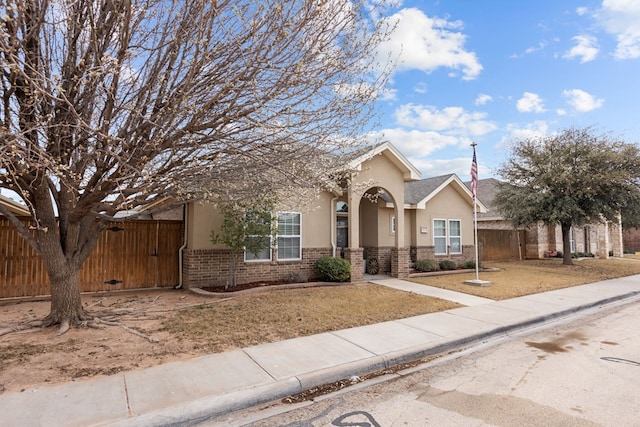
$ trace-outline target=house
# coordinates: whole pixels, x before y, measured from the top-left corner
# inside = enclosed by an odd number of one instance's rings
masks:
[[[30,212],[27,207],[23,204],[19,203],[8,197],[0,194],[0,204],[10,212],[19,217],[30,217]],[[0,217],[3,217],[2,213],[0,211]]]
[[[391,143],[384,143],[351,162],[348,169],[354,171],[348,187],[321,192],[317,198],[296,209],[276,213],[277,236],[272,239],[270,248],[258,254],[246,253],[236,272],[237,283],[250,283],[256,281],[304,281],[318,278],[314,263],[323,256],[341,256],[351,262],[351,282],[361,282],[367,266],[377,266],[376,271],[396,277],[408,277],[410,264],[417,259],[452,259],[460,262],[473,259],[473,200],[470,192],[459,178],[453,175],[420,180],[420,173]],[[223,218],[214,205],[192,202],[187,204],[185,217],[186,245],[183,250],[183,283],[186,287],[225,286],[229,278],[231,254],[229,247],[211,242],[210,233],[220,229]],[[478,202],[479,208],[484,211],[485,206]]]
[[[515,229],[511,222],[503,218],[494,206],[492,202],[497,192],[500,181],[494,178],[478,180],[477,193],[478,199],[482,200],[487,208],[486,212],[478,213],[477,217],[479,234],[479,244],[482,260],[513,259],[514,255],[521,258],[538,259],[543,258],[562,250],[563,246],[561,229],[560,225],[548,225],[541,222],[535,225]],[[573,253],[592,253],[601,258],[608,258],[611,252],[614,256],[623,256],[621,225],[608,222],[591,224],[580,227],[572,227],[570,245]],[[468,188],[470,183],[466,182]],[[502,248],[494,247],[498,245]]]

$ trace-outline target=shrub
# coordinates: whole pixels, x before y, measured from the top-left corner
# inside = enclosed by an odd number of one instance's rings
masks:
[[[335,257],[322,257],[316,262],[316,266],[321,276],[322,280],[330,282],[344,282],[350,279],[350,264],[346,259]]]
[[[440,270],[454,270],[457,268],[457,264],[454,261],[450,260],[444,260],[439,263]]]
[[[417,260],[415,263],[414,267],[417,271],[426,272],[438,271],[440,268],[438,264],[434,261],[430,260]]]
[[[476,266],[475,261],[469,260],[467,261],[466,261],[461,264],[460,265],[461,268],[468,269],[475,269]]]
[[[581,258],[590,257],[594,257],[594,254],[593,254],[589,252],[577,252],[572,254],[572,258]]]

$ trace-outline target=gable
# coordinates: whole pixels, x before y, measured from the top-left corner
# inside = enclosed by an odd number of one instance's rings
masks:
[[[463,199],[469,207],[473,208],[473,197],[469,189],[455,174],[450,174],[437,177],[430,178],[419,181],[405,183],[405,204],[408,208],[421,209],[425,209],[427,204],[441,193],[445,191],[449,192],[453,191]],[[476,199],[476,203],[478,212],[486,212],[487,208],[480,200]]]
[[[350,167],[355,170],[360,171],[364,169],[363,165],[377,156],[382,156],[388,160],[391,165],[402,175],[404,181],[418,180],[422,174],[411,164],[405,156],[400,153],[390,142],[385,142],[351,162]]]

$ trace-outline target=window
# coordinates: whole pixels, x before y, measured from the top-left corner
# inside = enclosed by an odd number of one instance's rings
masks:
[[[435,252],[436,255],[447,255],[447,243],[446,224],[446,220],[442,219],[433,219],[433,237]]]
[[[245,261],[267,261],[271,260],[271,237],[265,237],[263,241],[262,245],[259,245],[263,248],[255,252],[255,253],[249,250],[245,250]],[[252,236],[248,238],[256,240],[260,238],[256,236]]]
[[[575,231],[573,227],[574,226],[570,227],[569,237],[570,241],[570,253],[574,253],[576,252],[575,241]]]
[[[450,252],[453,254],[462,254],[461,235],[461,220],[449,220],[449,236]]]
[[[391,230],[391,234],[395,234],[396,232],[396,217],[394,216],[391,217],[391,222],[390,226]]]
[[[272,243],[271,238],[271,213],[267,211],[248,210],[245,215],[245,223],[246,231],[248,235],[245,242],[245,261],[267,261],[271,260],[271,247]]]
[[[433,219],[433,242],[435,251],[435,255],[460,254],[462,253],[461,222],[460,220]]]
[[[301,259],[301,214],[294,212],[284,212],[278,214],[277,223],[277,252],[278,260],[297,260]]]

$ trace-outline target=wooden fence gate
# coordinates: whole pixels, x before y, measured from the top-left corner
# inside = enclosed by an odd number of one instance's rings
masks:
[[[478,233],[479,255],[480,261],[514,261],[526,258],[526,234],[525,230],[497,230],[479,229]]]
[[[85,262],[80,271],[81,292],[89,292],[175,286],[179,281],[178,252],[183,240],[183,221],[173,221],[135,220],[131,221],[112,223],[103,232],[94,251]],[[42,260],[6,219],[0,219],[0,298],[48,295],[50,291],[48,278]]]

